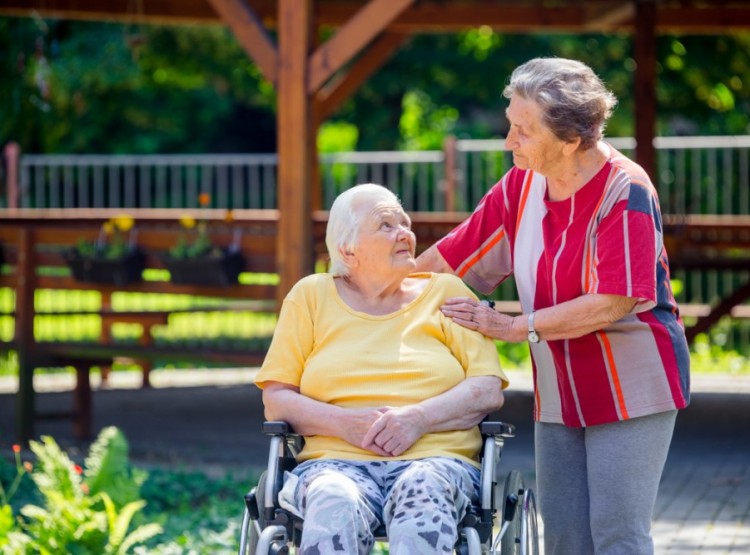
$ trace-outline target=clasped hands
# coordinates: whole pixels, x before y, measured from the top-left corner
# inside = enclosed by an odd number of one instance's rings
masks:
[[[371,409],[351,409],[349,416],[344,424],[343,436],[345,440],[354,445],[372,452],[380,456],[393,457],[400,455],[408,449],[421,437],[429,431],[427,419],[420,407],[414,405],[402,407],[383,407]]]

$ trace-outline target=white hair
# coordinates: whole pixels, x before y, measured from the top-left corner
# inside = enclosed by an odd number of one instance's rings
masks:
[[[617,102],[616,96],[605,87],[603,82],[590,67],[579,61],[561,58],[535,58],[515,69],[510,77],[510,81],[503,91],[503,96],[509,99],[515,94],[537,103],[542,110],[542,118],[545,124],[559,140],[569,142],[580,137],[582,151],[591,148],[602,138],[606,123],[612,113]]]
[[[349,268],[341,252],[351,252],[358,242],[359,225],[362,213],[354,207],[365,199],[375,204],[380,203],[392,204],[400,207],[401,203],[396,195],[384,186],[370,183],[355,186],[340,194],[334,201],[329,212],[326,234],[326,244],[330,260],[329,273],[335,276],[345,276],[349,274]]]

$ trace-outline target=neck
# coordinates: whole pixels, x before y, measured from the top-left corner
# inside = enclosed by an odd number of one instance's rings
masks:
[[[339,281],[337,288],[340,295],[349,306],[359,311],[375,315],[392,313],[409,303],[415,297],[414,290],[405,284],[406,276],[400,276],[388,281],[380,279],[370,279],[366,276],[355,273],[344,277]]]
[[[570,157],[565,159],[565,164],[553,175],[547,175],[548,196],[550,201],[560,201],[569,198],[588,183],[600,170],[608,158],[608,147],[600,141],[595,147],[584,151],[576,151]]]

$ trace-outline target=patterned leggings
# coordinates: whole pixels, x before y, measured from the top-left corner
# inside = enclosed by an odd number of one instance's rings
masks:
[[[391,555],[431,553],[452,553],[457,537],[457,528],[472,503],[478,500],[480,471],[467,463],[448,458],[436,457],[409,461],[376,461],[310,460],[299,465],[286,482],[281,495],[305,521],[300,550],[302,555],[312,555],[333,553],[368,554],[374,543],[373,531],[385,523]]]

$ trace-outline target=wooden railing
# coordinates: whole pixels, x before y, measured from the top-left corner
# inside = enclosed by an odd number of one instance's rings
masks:
[[[182,360],[194,363],[250,366],[259,364],[265,354],[263,347],[233,349],[156,345],[150,332],[153,326],[162,325],[174,314],[193,311],[246,311],[275,312],[285,292],[272,285],[243,280],[230,286],[181,285],[166,281],[142,281],[122,286],[78,282],[66,270],[64,253],[82,239],[95,240],[103,223],[122,211],[116,210],[17,210],[0,212],[0,240],[6,273],[0,276],[0,287],[12,288],[15,294],[14,337],[0,346],[17,351],[19,360],[18,425],[19,440],[33,436],[33,423],[36,416],[33,381],[34,368],[46,366],[71,366],[76,368],[78,378],[72,414],[77,434],[82,437],[90,434],[91,414],[91,392],[88,373],[91,366],[107,367],[118,357],[129,357],[145,367],[144,380],[147,385],[147,370],[154,359]],[[750,269],[750,218],[743,216],[664,216],[664,230],[672,267],[732,270],[741,272]],[[235,210],[228,222],[226,210],[195,210],[191,216],[207,221],[210,235],[216,245],[228,246],[239,236],[238,245],[244,259],[244,273],[275,273],[277,268],[276,237],[279,214],[274,210]],[[94,289],[102,293],[101,308],[95,312],[102,320],[102,333],[98,340],[85,342],[38,341],[34,332],[35,319],[40,316],[34,301],[36,291],[41,289],[79,290]],[[186,210],[129,210],[136,223],[138,244],[145,254],[145,267],[151,269],[164,269],[163,256],[183,232],[179,221]],[[111,303],[112,294],[119,291],[186,294],[223,301],[217,305],[169,310],[114,310]],[[724,315],[747,316],[748,307],[742,305],[750,296],[750,280],[739,285],[730,295],[711,306],[686,306],[686,312],[697,316],[696,323],[686,330],[690,341],[699,333],[706,331]],[[466,218],[466,213],[415,212],[411,214],[420,250],[432,244]],[[327,258],[324,240],[327,212],[312,213],[313,233],[309,244],[316,260],[323,261]],[[112,341],[109,328],[116,322],[136,322],[143,326],[144,334],[138,342],[125,344]],[[516,302],[508,301],[502,307],[510,312],[519,310]]]

